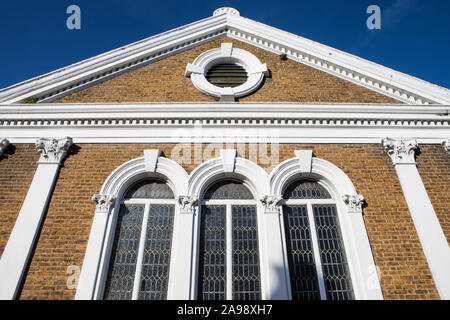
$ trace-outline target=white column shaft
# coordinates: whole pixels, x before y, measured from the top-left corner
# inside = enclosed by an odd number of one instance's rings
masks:
[[[288,274],[289,270],[284,252],[286,252],[284,246],[285,246],[281,221],[282,216],[277,213],[264,213],[264,225],[265,243],[267,251],[266,258],[266,275],[268,284],[268,288],[266,290],[266,299],[275,300],[286,300],[291,299],[290,294],[290,287]]]
[[[75,300],[90,300],[95,298],[94,296],[97,279],[97,272],[101,259],[104,239],[108,222],[108,212],[96,212],[93,219],[92,228],[100,232],[91,232],[89,238],[87,246],[82,269],[79,280]]]
[[[412,218],[431,271],[435,284],[442,299],[450,299],[450,249],[440,224],[415,164],[396,164],[395,168]]]
[[[173,243],[172,248],[176,250],[172,252],[172,260],[170,263],[170,267],[168,293],[168,300],[191,300],[191,285],[193,262],[194,257],[192,255],[194,244],[194,240],[193,236],[194,232],[194,213],[182,213],[175,217],[173,233]]]

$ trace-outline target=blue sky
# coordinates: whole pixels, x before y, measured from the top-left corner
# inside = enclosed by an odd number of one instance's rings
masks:
[[[319,42],[450,89],[450,0],[392,0],[296,1],[280,0],[238,1],[192,0],[183,1],[125,0],[53,0],[29,1],[17,0],[2,0],[0,4],[0,30],[1,48],[0,89],[113,49],[212,15],[213,11],[219,7],[228,6],[236,8],[243,16]],[[74,4],[81,8],[81,30],[70,30],[66,28],[67,7]],[[381,30],[367,30],[366,21],[369,16],[366,12],[367,6],[375,4],[381,8]]]

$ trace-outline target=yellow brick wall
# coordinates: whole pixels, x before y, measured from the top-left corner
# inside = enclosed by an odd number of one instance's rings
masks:
[[[313,150],[315,156],[329,161],[343,170],[353,182],[358,192],[364,195],[368,205],[364,210],[364,219],[376,265],[380,268],[381,284],[385,299],[439,299],[434,283],[392,164],[380,145],[331,145],[281,144],[279,148],[279,163],[294,156],[293,150]],[[76,291],[67,288],[67,267],[73,265],[81,267],[94,213],[95,206],[91,198],[94,193],[98,193],[109,174],[126,161],[143,156],[143,149],[161,149],[166,157],[170,158],[174,144],[78,144],[75,151],[66,160],[61,170],[33,258],[19,299],[73,299]],[[198,164],[182,164],[189,174]],[[249,157],[249,147],[247,144],[240,156]],[[269,172],[274,165],[259,163]],[[233,147],[242,150],[240,145]]]
[[[266,79],[261,88],[252,94],[239,100],[243,102],[325,102],[356,103],[400,103],[400,102],[370,90],[291,60],[281,61],[279,56],[245,43],[229,38],[223,38],[175,55],[111,79],[99,84],[64,97],[55,102],[62,103],[115,102],[208,102],[215,101],[214,98],[204,95],[193,86],[189,78],[183,77],[187,63],[192,63],[197,56],[208,50],[219,47],[224,42],[232,42],[235,47],[247,50],[259,58],[262,63],[266,63],[271,73],[271,77]]]
[[[450,156],[447,155],[441,145],[420,145],[420,155],[418,156],[416,161],[418,170],[434,208],[437,216],[448,242],[450,243],[450,211],[449,207],[450,201]]]
[[[39,155],[34,145],[28,144],[15,144],[9,146],[3,156],[0,156],[0,257],[3,252],[27,193],[35,172]]]

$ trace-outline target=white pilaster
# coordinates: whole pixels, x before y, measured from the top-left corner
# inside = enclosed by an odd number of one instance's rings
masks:
[[[35,244],[36,237],[40,230],[43,218],[46,212],[49,200],[51,196],[54,184],[59,171],[60,165],[72,143],[72,138],[55,139],[53,138],[40,138],[36,143],[36,147],[41,154],[36,171],[26,197],[23,204],[0,261],[0,299],[9,300],[15,298],[24,275],[24,271],[30,258],[30,254]]]
[[[198,199],[191,196],[178,196],[179,211],[180,213],[176,218],[176,223],[174,223],[173,238],[173,248],[175,249],[172,254],[172,260],[170,264],[170,268],[168,295],[168,300],[187,300],[191,299],[191,289],[192,269],[194,264],[192,260],[194,258],[192,255],[194,244],[193,232],[194,228],[194,217],[197,213],[198,205]]]
[[[415,164],[414,153],[418,146],[416,140],[404,140],[385,138],[382,142],[386,152],[392,159],[398,177],[411,215],[420,241],[430,268],[434,281],[441,298],[446,300],[450,299],[450,249],[442,229]]]
[[[278,196],[265,196],[260,200],[264,209],[264,232],[266,243],[266,248],[267,252],[266,257],[267,280],[268,284],[266,294],[266,299],[273,300],[287,300],[291,299],[291,295],[289,275],[289,270],[287,262],[287,258],[284,254],[285,252],[284,231],[281,212],[281,203],[282,197]]]
[[[91,228],[96,230],[99,232],[91,232],[89,238],[82,269],[79,280],[75,300],[90,300],[94,298],[96,284],[97,284],[98,267],[101,262],[104,239],[110,211],[115,201],[115,197],[113,195],[99,194],[95,194],[91,199],[96,202],[95,214]]]

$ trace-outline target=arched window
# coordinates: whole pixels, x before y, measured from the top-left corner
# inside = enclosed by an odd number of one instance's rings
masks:
[[[198,300],[252,300],[261,299],[260,260],[259,252],[256,202],[252,193],[243,183],[232,180],[223,180],[214,184],[206,191],[201,204],[200,241],[198,287]]]
[[[283,212],[292,296],[293,300],[314,300],[318,299],[339,300],[346,300],[354,298],[352,286],[338,220],[336,204],[327,190],[321,185],[314,181],[301,180],[290,184],[283,193]]]
[[[155,179],[146,179],[135,184],[128,189],[121,203],[111,255],[104,296],[105,299],[116,300],[159,300],[166,299],[167,295],[174,215],[175,202],[174,195],[170,187],[163,181]]]

